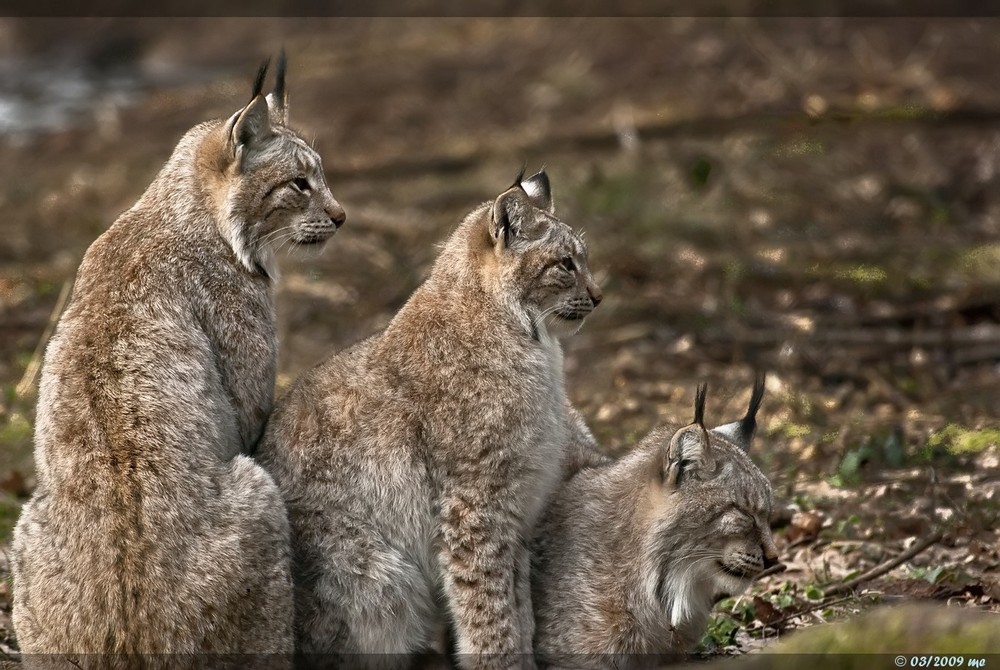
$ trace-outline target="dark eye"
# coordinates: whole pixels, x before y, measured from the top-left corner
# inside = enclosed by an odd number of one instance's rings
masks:
[[[307,179],[303,177],[297,177],[292,180],[292,184],[297,190],[305,192],[311,189],[310,185]]]
[[[560,262],[560,266],[566,270],[573,273],[576,269],[576,265],[571,257],[564,257]]]

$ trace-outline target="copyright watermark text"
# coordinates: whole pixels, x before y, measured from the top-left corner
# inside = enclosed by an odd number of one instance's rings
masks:
[[[986,658],[969,657],[958,655],[899,655],[894,658],[895,667],[930,668],[986,668]]]

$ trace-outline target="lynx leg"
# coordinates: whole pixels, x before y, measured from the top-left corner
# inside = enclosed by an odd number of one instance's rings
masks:
[[[442,506],[443,544],[441,555],[446,594],[455,626],[459,665],[464,668],[501,668],[534,667],[533,658],[522,659],[519,614],[515,593],[515,568],[517,557],[513,555],[512,547],[518,544],[517,540],[504,538],[504,526],[512,526],[469,503],[467,497],[455,496],[446,499]]]

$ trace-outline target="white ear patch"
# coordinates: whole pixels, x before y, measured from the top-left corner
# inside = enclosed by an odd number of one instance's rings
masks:
[[[527,195],[532,199],[536,199],[542,197],[547,197],[547,195],[544,191],[539,183],[530,179],[529,181],[523,181],[520,185]]]
[[[742,442],[741,423],[737,421],[712,429],[711,432],[722,436],[730,440],[730,441],[739,443]]]

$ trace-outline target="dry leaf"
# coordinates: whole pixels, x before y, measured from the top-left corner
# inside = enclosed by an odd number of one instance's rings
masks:
[[[772,624],[784,618],[782,611],[775,607],[773,604],[759,596],[754,596],[753,600],[755,616],[762,623],[766,625]]]

